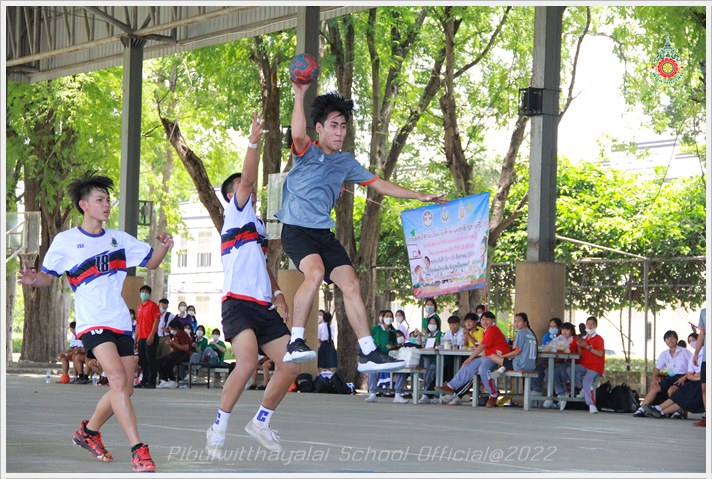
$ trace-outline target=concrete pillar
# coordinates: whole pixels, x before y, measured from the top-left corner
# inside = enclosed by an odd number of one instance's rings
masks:
[[[552,317],[558,317],[564,320],[565,302],[565,290],[566,268],[563,264],[551,262],[522,262],[516,264],[515,297],[515,309],[514,313],[523,312],[527,314],[530,322],[530,326],[537,336],[539,344],[544,333],[548,331],[548,323]]]
[[[125,46],[123,63],[122,129],[120,179],[119,188],[119,229],[135,236],[137,235],[138,217],[138,198],[140,175],[141,114],[142,98],[142,72],[143,48],[146,40],[133,38],[125,38],[121,41]],[[129,277],[135,275],[135,268],[130,268],[126,271]]]
[[[286,301],[291,313],[294,309],[294,297],[297,290],[304,280],[304,275],[297,270],[280,270],[278,273],[278,283],[285,296]],[[315,294],[313,299],[312,308],[308,316],[307,323],[305,326],[305,341],[313,351],[317,351],[319,346],[318,335],[318,311],[319,307],[318,294]],[[307,372],[315,376],[318,374],[317,361],[315,360],[306,363],[302,363],[302,372]],[[286,323],[291,330],[291,319]]]
[[[557,134],[559,118],[559,100],[561,57],[561,39],[563,7],[535,7],[535,25],[532,87],[543,88],[542,115],[531,117],[531,141],[528,224],[527,261],[554,261],[556,202],[557,150]]]
[[[319,44],[320,6],[307,6],[305,7],[298,7],[297,14],[297,36],[296,53],[309,53],[319,59]],[[307,132],[312,139],[316,141],[316,132],[311,122],[311,105],[315,97],[318,90],[318,79],[307,91],[304,98],[304,108],[307,121]]]

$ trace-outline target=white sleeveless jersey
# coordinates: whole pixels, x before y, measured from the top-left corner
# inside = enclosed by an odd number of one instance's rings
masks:
[[[225,209],[224,222],[221,234],[221,256],[224,272],[223,301],[229,298],[233,298],[252,301],[265,306],[271,305],[272,295],[271,282],[267,271],[265,253],[267,245],[267,237],[263,223],[257,217],[249,198],[242,209],[238,208],[235,194]]]
[[[105,329],[131,336],[132,326],[129,310],[121,294],[127,268],[145,265],[151,257],[153,251],[149,245],[124,232],[106,228],[101,234],[92,235],[78,227],[60,233],[54,238],[43,261],[42,271],[60,278],[66,272],[68,281],[74,293],[76,332],[77,339],[90,330]]]

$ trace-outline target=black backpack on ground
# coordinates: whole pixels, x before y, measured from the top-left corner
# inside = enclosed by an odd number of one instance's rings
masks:
[[[610,397],[609,408],[616,412],[623,413],[634,413],[638,408],[640,404],[640,400],[637,392],[633,390],[625,383],[612,388]]]
[[[330,377],[328,378],[320,374],[314,380],[314,392],[319,393],[334,393],[334,387]]]
[[[610,401],[611,403],[611,395],[612,387],[610,381],[608,381],[598,386],[596,390],[596,405],[599,410],[611,410]]]
[[[314,381],[311,374],[307,373],[301,373],[296,377],[295,384],[296,382],[297,391],[302,392],[314,392]]]
[[[331,382],[333,386],[333,392],[337,394],[350,394],[354,392],[347,384],[342,374],[338,371],[333,374],[331,378]]]

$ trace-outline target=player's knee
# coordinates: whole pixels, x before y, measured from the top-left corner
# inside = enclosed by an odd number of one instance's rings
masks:
[[[240,358],[240,359],[237,363],[236,369],[241,373],[248,374],[246,373],[252,374],[256,369],[258,365],[258,361],[256,360]]]
[[[300,373],[301,369],[301,365],[292,363],[283,363],[280,365],[275,367],[276,371],[281,370],[284,374],[293,378],[294,379]]]
[[[343,294],[347,296],[360,296],[360,282],[355,274],[351,275],[344,281],[339,286]]]
[[[314,286],[317,288],[320,286],[324,278],[324,271],[323,267],[316,267],[304,272],[305,276],[304,282],[310,286]]]

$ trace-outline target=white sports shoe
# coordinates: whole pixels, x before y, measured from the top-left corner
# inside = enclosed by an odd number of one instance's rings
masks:
[[[454,406],[461,405],[462,403],[462,401],[460,397],[456,395],[455,396],[452,400],[451,399],[448,403],[448,405],[452,405]]]
[[[160,380],[160,382],[156,387],[156,389],[159,389],[168,388],[169,386],[170,381],[162,380]]]
[[[559,400],[559,409],[562,411],[564,411],[566,407],[567,403],[566,397],[567,398],[566,394],[562,394],[557,396]]]
[[[551,400],[548,399],[544,401],[541,408],[550,409],[554,408],[554,402]]]
[[[398,394],[396,394],[393,400],[394,403],[399,404],[405,404],[409,403],[409,400],[405,399],[402,395]]]
[[[597,414],[599,412],[596,406],[592,404],[589,407],[589,412],[592,414]]]
[[[492,379],[496,379],[507,370],[506,369],[504,366],[502,366],[490,373],[490,375]]]
[[[371,403],[376,402],[376,394],[371,392],[365,400],[366,402],[370,402]]]
[[[206,444],[205,449],[209,452],[213,453],[215,452],[224,446],[225,437],[225,433],[220,431],[216,431],[212,425],[206,430]]]
[[[169,381],[168,381],[166,386],[164,387],[167,388],[173,389],[178,388],[178,384],[176,381],[172,380],[171,380]]]
[[[283,448],[278,442],[279,436],[269,427],[261,427],[251,420],[245,425],[245,431],[258,441],[263,447],[275,452],[281,452]]]
[[[422,395],[420,399],[418,400],[418,404],[429,404],[431,403],[430,398],[426,395]]]

